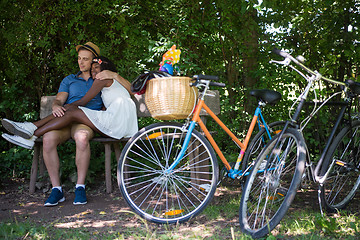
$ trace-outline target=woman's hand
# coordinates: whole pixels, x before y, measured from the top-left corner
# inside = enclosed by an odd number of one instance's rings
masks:
[[[98,73],[97,72],[96,79],[99,80],[114,79],[124,86],[125,88],[129,93],[130,94],[135,94],[131,92],[131,83],[127,80],[118,74],[118,73],[107,70],[104,70]]]

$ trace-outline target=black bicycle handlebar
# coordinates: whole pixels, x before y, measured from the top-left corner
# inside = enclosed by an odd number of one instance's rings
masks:
[[[206,80],[210,80],[215,81],[219,80],[219,77],[217,76],[210,75],[206,75],[198,74],[200,75],[196,75],[193,77],[199,80],[203,80],[201,79]]]
[[[210,84],[208,85],[212,86],[221,87],[225,87],[226,85],[224,83],[214,82],[210,82]]]
[[[216,82],[212,82],[213,81],[218,81],[219,79],[219,77],[218,76],[210,75],[204,75],[201,74],[193,76],[194,79],[196,79],[196,81],[203,80],[211,80],[212,81],[209,84],[211,86],[221,87],[225,87],[226,85],[223,83]],[[193,83],[192,85],[194,85]]]
[[[349,80],[345,80],[345,82],[353,93],[356,95],[360,95],[360,83],[358,82],[356,82],[352,80],[348,79]]]

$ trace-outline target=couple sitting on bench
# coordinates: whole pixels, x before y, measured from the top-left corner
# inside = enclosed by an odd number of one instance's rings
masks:
[[[94,135],[94,131],[106,136],[118,139],[131,136],[138,131],[136,107],[130,96],[130,83],[118,74],[113,63],[104,57],[100,57],[100,49],[94,44],[89,42],[84,45],[78,45],[76,49],[78,53],[78,64],[80,69],[79,73],[70,75],[63,79],[52,107],[52,114],[38,121],[32,123],[28,122],[20,123],[5,119],[1,120],[3,127],[14,135],[3,133],[2,137],[12,143],[29,149],[33,148],[35,141],[38,137],[43,136],[43,158],[48,171],[53,188],[51,193],[44,206],[54,206],[65,200],[60,181],[59,168],[59,157],[57,151],[57,146],[72,137],[76,143],[76,162],[78,177],[76,186],[74,204],[87,204],[85,189],[85,180],[90,160],[90,148],[89,141]],[[101,111],[104,106],[106,110]]]

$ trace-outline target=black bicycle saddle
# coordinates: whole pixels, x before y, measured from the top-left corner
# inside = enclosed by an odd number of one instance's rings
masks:
[[[345,82],[349,87],[352,92],[356,95],[360,95],[360,83],[356,82],[352,80],[348,79],[349,80],[345,80]]]
[[[257,99],[262,101],[268,104],[274,104],[281,99],[281,94],[278,92],[273,90],[261,89],[259,90],[252,90],[250,91],[250,95],[256,97]]]

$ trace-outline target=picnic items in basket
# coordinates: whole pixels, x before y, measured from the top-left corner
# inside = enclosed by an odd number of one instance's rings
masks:
[[[169,73],[171,75],[173,75],[174,68],[174,64],[178,63],[180,59],[181,50],[177,49],[176,50],[176,45],[174,45],[163,55],[162,62],[159,64],[160,66],[159,70],[162,71]]]
[[[131,87],[131,91],[136,94],[138,94],[140,95],[145,93],[146,89],[146,85],[149,80],[153,78],[170,77],[171,77],[171,75],[165,72],[161,71],[148,71],[150,72],[146,72],[140,75],[132,82]]]
[[[188,77],[173,77],[172,75],[174,71],[174,65],[179,62],[181,51],[177,49],[175,44],[163,55],[162,61],[160,64],[160,69],[157,71],[150,71],[140,75],[132,82],[131,91],[137,94],[145,94],[145,103],[152,117],[159,120],[165,120],[184,119],[190,116],[195,108],[197,97],[197,88],[190,86],[192,79]]]
[[[178,63],[180,59],[181,50],[177,49],[176,50],[176,45],[174,45],[162,56],[162,62],[158,65],[160,65],[160,69],[157,71],[149,71],[144,73],[140,75],[132,82],[131,89],[132,92],[140,95],[145,93],[146,89],[146,84],[150,79],[155,78],[166,77],[170,77],[173,75],[174,71],[174,64]]]
[[[185,119],[191,115],[195,107],[198,93],[196,87],[192,87],[190,86],[192,79],[188,77],[163,77],[161,78],[154,78],[150,80],[147,84],[147,88],[145,96],[145,103],[152,117],[158,120],[166,120]]]

